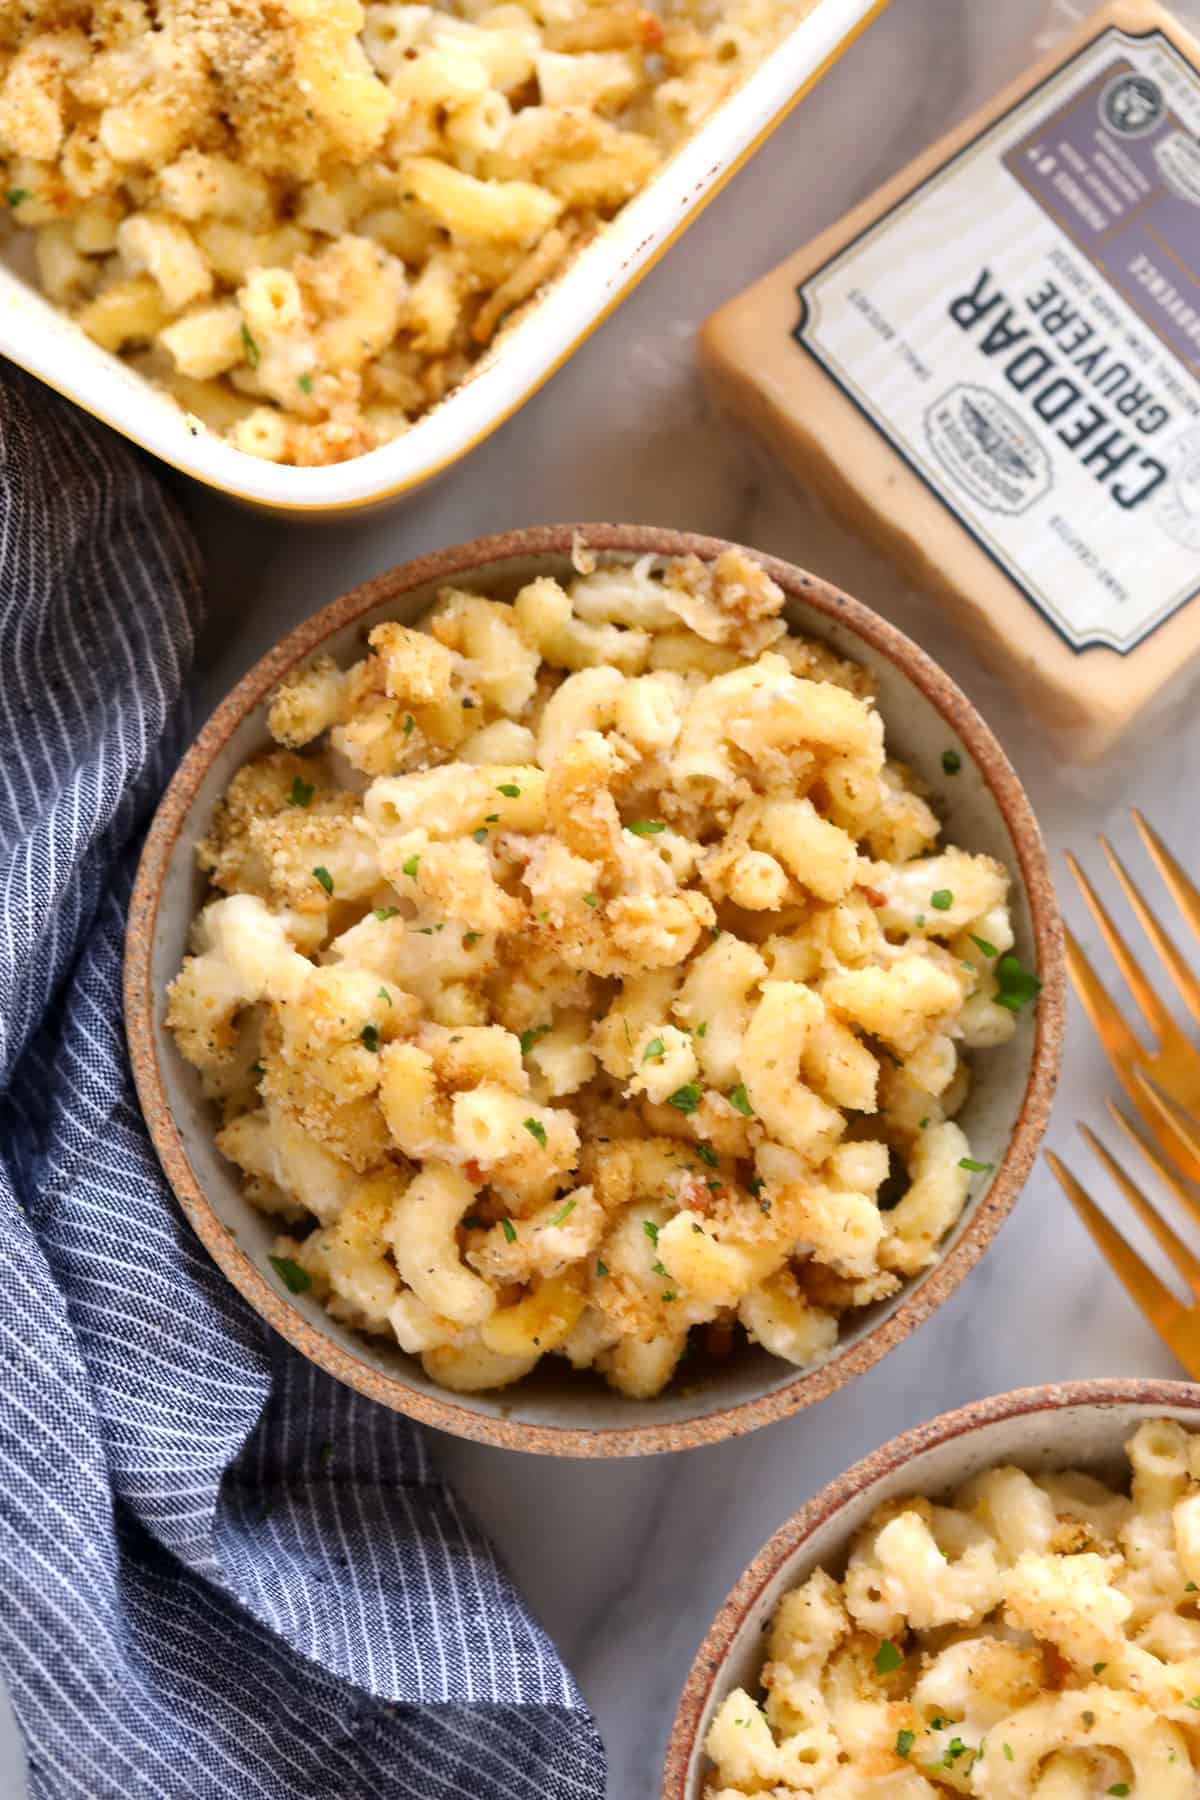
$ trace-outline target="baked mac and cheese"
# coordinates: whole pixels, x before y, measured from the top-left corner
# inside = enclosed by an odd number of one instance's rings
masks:
[[[387,622],[369,631],[369,655],[347,670],[321,655],[287,679],[269,706],[275,749],[237,774],[199,851],[216,893],[195,922],[194,949],[170,991],[169,1026],[226,1114],[218,1144],[244,1174],[250,1199],[281,1221],[278,1266],[289,1285],[313,1288],[341,1320],[396,1340],[450,1388],[503,1387],[551,1353],[599,1370],[623,1393],[649,1397],[667,1384],[693,1333],[719,1351],[736,1330],[799,1366],[831,1351],[842,1313],[885,1298],[934,1261],[981,1168],[955,1118],[969,1087],[965,1052],[1003,1042],[1036,984],[1012,955],[1007,873],[993,858],[939,845],[937,817],[909,772],[888,758],[865,671],[785,631],[781,590],[746,553],[602,566],[578,543],[574,580],[533,579],[509,603],[448,587],[418,630]]]
[[[285,463],[319,465],[351,458],[391,440],[456,385],[499,330],[648,179],[666,154],[698,125],[815,0],[539,0],[31,0],[0,12],[0,216],[29,229],[40,287],[102,347],[122,354],[179,400],[194,431],[202,424],[248,453]]]
[[[819,1793],[823,1800],[944,1800],[955,1793],[985,1800],[1086,1800],[1125,1795],[1135,1800],[1194,1800],[1200,1785],[1200,1438],[1168,1420],[1143,1422],[1127,1445],[1133,1483],[1127,1493],[1079,1472],[1030,1475],[1015,1467],[995,1467],[969,1480],[945,1505],[913,1497],[885,1503],[855,1538],[842,1580],[820,1569],[781,1600],[767,1640],[761,1704],[740,1688],[724,1699],[709,1731],[707,1800],[794,1800]]]

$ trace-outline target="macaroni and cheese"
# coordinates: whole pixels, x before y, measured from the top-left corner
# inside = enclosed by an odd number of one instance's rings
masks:
[[[448,587],[419,629],[376,624],[364,659],[347,670],[321,655],[286,680],[269,706],[274,749],[237,774],[199,851],[217,894],[196,919],[192,953],[171,989],[168,1022],[225,1114],[218,1144],[244,1174],[249,1198],[283,1225],[276,1266],[292,1289],[312,1288],[341,1320],[400,1342],[439,1382],[462,1390],[510,1384],[553,1353],[642,1398],[664,1387],[692,1338],[720,1353],[738,1328],[775,1355],[804,1366],[833,1350],[841,1314],[885,1298],[933,1261],[981,1169],[956,1118],[969,1086],[965,1051],[1003,1042],[1037,983],[1013,956],[1006,871],[992,858],[938,845],[938,820],[912,775],[888,757],[865,671],[785,631],[781,590],[745,552],[604,566],[577,540],[574,580],[533,579],[508,603]]]
[[[194,431],[207,427],[247,453],[289,464],[322,465],[362,454],[392,439],[456,385],[500,329],[648,179],[671,148],[692,132],[815,0],[664,0],[659,10],[623,0],[176,0],[32,0],[0,12],[0,215],[30,230],[40,287],[102,347],[122,354],[179,400]]]
[[[823,1800],[944,1800],[955,1793],[985,1800],[1090,1800],[1094,1796],[1131,1796],[1135,1800],[1195,1800],[1200,1774],[1200,1436],[1166,1419],[1142,1423],[1127,1446],[1133,1481],[1128,1494],[1079,1472],[1031,1475],[1015,1467],[995,1467],[969,1480],[945,1505],[914,1497],[885,1503],[854,1540],[842,1581],[819,1569],[780,1602],[767,1640],[761,1704],[740,1688],[723,1700],[705,1745],[714,1766],[705,1800],[792,1799],[819,1793]]]

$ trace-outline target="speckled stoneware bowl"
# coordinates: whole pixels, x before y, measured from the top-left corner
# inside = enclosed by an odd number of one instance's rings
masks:
[[[764,1659],[766,1628],[782,1596],[820,1566],[840,1576],[854,1534],[878,1505],[895,1496],[928,1495],[936,1500],[988,1466],[1008,1462],[1033,1471],[1078,1467],[1102,1478],[1128,1481],[1123,1446],[1142,1420],[1167,1416],[1200,1428],[1200,1385],[1187,1382],[1116,1378],[1031,1387],[983,1399],[946,1414],[886,1443],[822,1490],[776,1532],[733,1589],[700,1647],[683,1691],[668,1748],[660,1800],[702,1800],[705,1780],[712,1766],[702,1749],[712,1718],[729,1692],[739,1686],[754,1694]]]
[[[679,1382],[652,1402],[633,1403],[554,1358],[519,1387],[494,1395],[456,1396],[430,1382],[415,1358],[340,1326],[312,1296],[289,1296],[267,1263],[274,1228],[241,1197],[235,1170],[214,1149],[214,1123],[198,1083],[163,1027],[165,990],[185,954],[189,924],[204,896],[193,852],[236,768],[268,744],[264,703],[282,676],[319,649],[346,664],[362,654],[366,632],[381,619],[417,620],[446,583],[464,584],[505,599],[537,575],[570,576],[572,535],[579,530],[604,561],[689,553],[712,559],[726,546],[716,540],[647,527],[597,526],[527,529],[471,543],[398,567],[347,594],[294,631],[244,678],[209,720],[172,781],[148,837],[131,906],[126,967],[127,1030],[139,1092],[159,1157],[189,1220],[226,1274],[263,1317],[315,1362],[370,1397],[459,1435],[529,1452],[587,1456],[647,1453],[709,1443],[756,1427],[822,1398],[871,1366],[941,1303],[977,1260],[1011,1207],[1030,1167],[1048,1115],[1058,1066],[1063,1020],[1063,978],[1059,918],[1040,834],[1024,793],[1000,747],[966,697],[916,645],[860,604],[813,576],[769,558],[760,559],[787,594],[790,623],[872,668],[891,750],[915,766],[940,796],[951,839],[1000,858],[1013,873],[1017,950],[1045,983],[1038,1008],[1023,1014],[1011,1043],[979,1059],[977,1084],[962,1118],[976,1154],[996,1167],[979,1185],[937,1265],[887,1302],[858,1314],[829,1358],[804,1372],[749,1348],[699,1380]],[[963,768],[953,779],[943,775],[942,754],[957,749]]]

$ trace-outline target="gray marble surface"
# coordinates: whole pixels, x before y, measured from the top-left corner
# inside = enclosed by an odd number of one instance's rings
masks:
[[[980,704],[1027,783],[1061,873],[1064,846],[1087,847],[1101,829],[1129,847],[1128,805],[1150,810],[1194,868],[1200,864],[1200,729],[1186,696],[1098,771],[1066,768],[1022,704],[982,671],[935,608],[825,518],[708,408],[693,365],[693,332],[705,314],[841,213],[1023,65],[1049,10],[1048,0],[896,0],[609,322],[523,410],[453,473],[396,512],[331,528],[273,524],[197,494],[192,503],[213,571],[212,614],[203,649],[200,706],[208,707],[286,629],[347,587],[399,560],[485,531],[569,519],[616,519],[694,528],[744,541],[825,573],[915,634]],[[1180,1373],[1100,1261],[1040,1162],[1013,1216],[982,1264],[924,1329],[851,1388],[815,1409],[737,1442],[673,1457],[593,1464],[526,1458],[442,1439],[442,1463],[487,1526],[578,1676],[609,1746],[612,1800],[642,1800],[656,1792],[665,1738],[694,1649],[736,1575],[775,1527],[826,1480],[897,1431],[976,1396],[1048,1379],[1123,1373]],[[1097,1110],[1110,1085],[1101,1056],[1077,1014],[1072,1014],[1065,1079],[1050,1139],[1081,1171],[1088,1167],[1073,1121]],[[20,1793],[16,1739],[0,1715],[0,1797]],[[1074,897],[1063,889],[1067,910],[1090,943]]]

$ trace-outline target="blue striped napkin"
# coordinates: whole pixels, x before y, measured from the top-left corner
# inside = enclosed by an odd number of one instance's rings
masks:
[[[604,1790],[604,1751],[578,1690],[486,1543],[437,1476],[421,1432],[317,1372],[259,1323],[194,1240],[165,1187],[135,1103],[122,1037],[120,979],[124,919],[139,836],[185,737],[184,689],[201,609],[198,557],[179,513],[147,465],[120,441],[15,371],[0,380],[0,1667],[26,1741],[35,1800],[266,1800],[598,1800]]]

